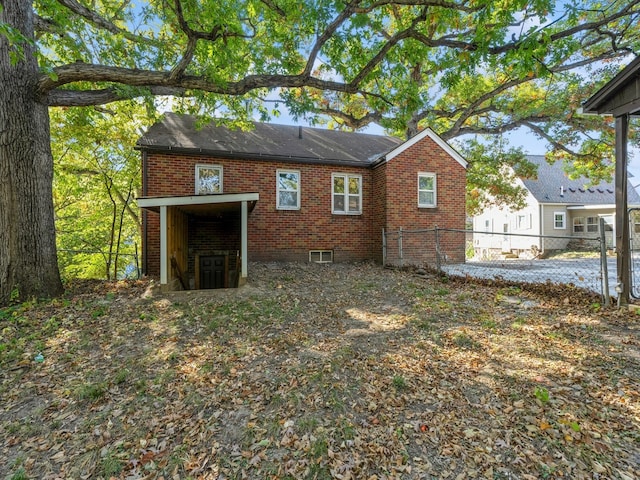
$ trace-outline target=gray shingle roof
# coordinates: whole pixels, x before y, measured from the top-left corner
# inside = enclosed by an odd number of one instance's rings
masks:
[[[369,165],[403,142],[397,138],[384,136],[345,132],[315,128],[254,122],[254,129],[249,131],[231,130],[226,127],[209,124],[197,129],[195,116],[166,113],[161,122],[155,124],[138,140],[136,148],[142,150],[165,151],[169,150],[185,153],[216,155],[243,158],[260,158],[274,160],[290,160],[351,165]]]
[[[538,179],[522,179],[526,187],[540,203],[554,203],[574,205],[615,205],[615,186],[613,182],[603,182],[595,186],[587,187],[590,183],[585,177],[574,180],[569,179],[563,169],[561,163],[557,162],[551,165],[546,161],[543,155],[528,155],[527,159],[538,166]],[[629,182],[628,191],[628,205],[640,204],[640,196]]]

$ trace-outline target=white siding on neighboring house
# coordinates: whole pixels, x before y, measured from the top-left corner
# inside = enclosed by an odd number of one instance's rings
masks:
[[[480,215],[473,217],[473,243],[475,255],[482,258],[489,258],[491,250],[500,252],[502,248],[502,235],[494,235],[495,232],[501,232],[503,220],[506,216],[506,213],[500,209],[493,207],[486,210]],[[487,234],[479,233],[477,232],[487,232]]]
[[[534,248],[541,249],[540,240],[537,236],[541,235],[540,224],[540,211],[538,202],[528,190],[525,201],[527,206],[522,209],[511,213],[513,227],[511,233],[522,235],[534,235],[537,237],[527,237],[515,236],[511,237],[511,249],[525,251]],[[518,179],[518,185],[524,187],[520,179]]]
[[[570,215],[565,205],[559,204],[541,204],[542,216],[542,235],[549,236],[571,236],[571,224]],[[543,251],[554,250],[564,250],[571,239],[553,238],[545,238],[541,247]],[[556,228],[555,222],[557,214],[563,213],[565,222],[564,228]]]
[[[493,234],[474,233],[473,242],[475,254],[481,258],[489,258],[501,253],[525,251],[532,251],[533,247],[541,249],[539,237],[540,233],[540,216],[538,203],[531,193],[527,191],[526,202],[527,206],[521,210],[513,211],[496,207],[490,207],[477,216],[473,217],[473,232],[489,232]],[[524,186],[522,182],[518,179],[519,186]]]
[[[600,219],[604,218],[606,222],[604,234],[607,248],[615,248],[615,185],[611,182],[603,182],[597,185],[590,185],[587,179],[569,179],[559,163],[549,164],[542,155],[530,155],[526,158],[538,167],[538,176],[534,178],[518,179],[518,185],[525,187],[528,193],[526,200],[528,206],[522,210],[514,212],[490,208],[474,219],[474,230],[484,231],[486,222],[491,225],[490,231],[497,233],[492,237],[474,234],[474,247],[476,252],[488,250],[509,251],[526,255],[528,250],[535,244],[543,252],[553,250],[564,250],[568,248],[591,248],[598,245],[598,241],[587,241],[600,237]],[[640,250],[640,209],[634,213],[631,228],[633,248]],[[630,208],[640,208],[640,196],[629,182],[628,187],[628,200]],[[529,234],[533,237],[508,236],[502,233]],[[543,240],[532,236],[542,235]],[[567,238],[548,238],[550,236]]]

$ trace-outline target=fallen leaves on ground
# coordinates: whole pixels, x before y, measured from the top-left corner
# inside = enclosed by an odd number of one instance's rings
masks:
[[[428,479],[640,478],[639,317],[616,310],[604,310],[585,297],[461,282],[366,264],[350,265],[251,264],[249,285],[237,290],[159,294],[150,282],[80,282],[72,285],[64,298],[0,309],[0,406],[0,473],[3,478],[312,479]]]

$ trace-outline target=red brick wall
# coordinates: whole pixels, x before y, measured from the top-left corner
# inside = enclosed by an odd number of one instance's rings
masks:
[[[401,227],[405,230],[440,228],[465,229],[465,197],[466,169],[453,158],[428,136],[421,141],[416,143],[388,162],[386,173],[387,202],[386,211],[386,229],[397,230]],[[436,173],[436,208],[418,208],[417,180],[418,172]],[[460,261],[464,261],[464,235],[447,235],[447,251],[456,252],[455,258]]]
[[[259,192],[260,198],[248,219],[249,260],[259,260],[308,261],[309,250],[333,250],[335,262],[366,260],[373,258],[373,250],[379,246],[380,240],[378,234],[372,239],[372,225],[373,211],[370,207],[372,191],[371,170],[367,168],[298,164],[263,161],[247,161],[193,156],[158,154],[147,155],[148,172],[146,192],[148,196],[194,195],[195,164],[214,164],[223,166],[223,193]],[[331,201],[332,173],[358,174],[362,176],[363,215],[334,215],[331,211]],[[300,170],[301,210],[276,210],[276,173],[277,169]],[[159,241],[151,241],[159,236],[159,215],[151,213],[148,217],[147,274],[159,275]]]
[[[386,227],[387,205],[386,199],[387,197],[387,183],[386,185],[387,164],[383,163],[374,169],[372,173],[375,194],[372,199],[373,216],[374,218],[373,224],[374,242],[377,234],[377,244],[375,244],[374,255],[373,259],[378,262],[382,262],[383,258],[382,247],[382,232]]]
[[[425,138],[385,164],[374,168],[300,164],[277,162],[227,159],[157,153],[149,153],[146,161],[148,166],[146,192],[148,196],[194,195],[195,164],[223,165],[223,193],[259,192],[260,198],[248,219],[249,260],[308,261],[308,250],[333,250],[335,262],[374,259],[380,261],[382,257],[382,227],[390,230],[440,227],[447,228],[464,228],[465,216],[465,170],[432,140]],[[353,173],[362,175],[362,215],[333,215],[331,209],[332,173]],[[301,209],[292,211],[276,209],[276,173],[277,169],[298,170],[301,175]],[[437,172],[437,207],[433,209],[417,208],[417,171]],[[159,215],[150,213],[148,217],[146,246],[147,274],[159,275]],[[237,241],[236,234],[231,244]]]
[[[198,253],[203,255],[212,254],[216,251],[227,251],[234,252],[241,249],[240,242],[240,212],[226,212],[222,218],[216,218],[200,217],[190,216],[188,224],[188,242],[189,248],[188,263],[189,275],[191,279],[195,272],[195,257]]]

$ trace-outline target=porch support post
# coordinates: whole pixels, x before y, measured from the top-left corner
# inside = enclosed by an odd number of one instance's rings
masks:
[[[617,272],[617,283],[616,290],[618,294],[618,306],[628,306],[630,289],[630,256],[629,233],[629,218],[627,200],[627,163],[628,131],[629,117],[627,113],[615,118],[615,133],[616,137],[615,148],[616,161],[615,170],[616,232]]]
[[[242,201],[241,204],[241,280],[246,281],[248,274],[247,268],[248,250],[248,205],[247,201]]]
[[[164,206],[160,206],[160,285],[167,285],[168,281],[167,248],[167,206],[162,205]]]

